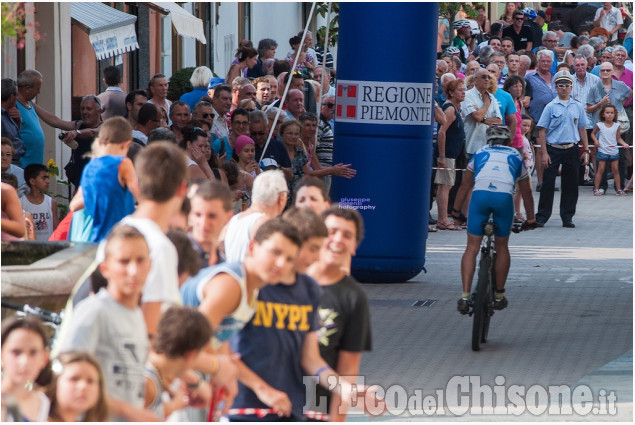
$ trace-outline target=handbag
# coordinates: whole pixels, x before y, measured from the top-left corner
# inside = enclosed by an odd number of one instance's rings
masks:
[[[620,127],[620,132],[623,133],[628,132],[631,126],[629,121],[628,116],[624,108],[623,108],[619,111],[618,112],[617,117],[617,121]]]

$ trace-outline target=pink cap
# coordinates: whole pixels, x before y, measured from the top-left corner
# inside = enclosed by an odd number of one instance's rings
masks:
[[[238,154],[241,152],[244,147],[248,144],[255,144],[253,140],[253,139],[246,135],[242,135],[238,136],[235,142],[234,151]]]

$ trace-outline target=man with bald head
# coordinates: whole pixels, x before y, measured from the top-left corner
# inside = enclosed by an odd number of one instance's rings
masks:
[[[475,60],[473,60],[468,62],[466,69],[465,76],[467,77],[474,74],[477,70],[481,68],[479,63]]]
[[[524,78],[527,76],[527,71],[530,69],[531,65],[531,59],[529,56],[525,55],[520,55],[519,60],[518,75]]]
[[[437,78],[439,78],[444,74],[448,72],[448,64],[445,60],[441,59],[440,59],[436,61],[436,74]]]
[[[441,82],[440,80],[443,75],[449,72],[449,67],[448,62],[442,59],[436,60],[436,87],[437,91],[436,96],[436,101],[440,104],[442,104],[446,101],[445,96],[441,86]]]
[[[238,102],[239,102],[245,99],[249,99],[255,101],[256,101],[256,90],[254,86],[250,83],[242,86],[239,91],[238,96]]]
[[[305,112],[304,103],[304,95],[302,91],[297,89],[290,89],[288,93],[287,98],[285,102],[285,106],[287,111],[287,115],[289,119],[294,119],[299,120],[300,116]]]
[[[517,109],[514,100],[510,94],[501,88],[499,86],[494,94],[494,95],[499,105],[500,112],[503,119],[503,125],[508,126],[512,135],[516,135],[517,121],[516,117]],[[494,79],[500,80],[501,72],[500,66],[495,63],[490,63],[486,69]]]

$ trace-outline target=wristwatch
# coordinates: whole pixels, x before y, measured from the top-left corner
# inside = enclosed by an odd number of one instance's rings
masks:
[[[76,129],[77,135],[78,136],[82,135],[81,134],[81,130],[80,129]]]

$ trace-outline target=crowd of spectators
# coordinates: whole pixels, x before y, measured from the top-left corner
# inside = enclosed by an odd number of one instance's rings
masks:
[[[332,164],[335,93],[331,80],[336,76],[330,51],[313,46],[312,33],[300,33],[289,40],[290,50],[283,60],[275,59],[277,41],[263,38],[255,50],[250,40],[243,40],[224,79],[205,66],[196,67],[191,76],[192,91],[168,100],[169,79],[163,73],[152,76],[147,88],[123,92],[119,67],[104,68],[105,92],[81,98],[81,119],[65,122],[36,104],[45,76],[33,69],[23,71],[16,80],[2,79],[2,240],[74,241],[99,243],[95,260],[78,281],[65,308],[61,326],[53,343],[38,319],[9,317],[2,323],[2,419],[9,421],[210,421],[221,413],[235,420],[345,420],[347,408],[360,396],[372,401],[375,393],[346,380],[359,373],[361,353],[371,349],[369,305],[364,290],[350,275],[352,257],[363,236],[362,218],[356,211],[329,206],[328,186],[332,176],[351,178],[356,174],[350,164]],[[45,138],[41,122],[61,130],[58,139],[72,149],[71,161],[63,166],[72,190],[68,214],[59,218],[56,198],[48,191],[55,165],[43,162]],[[306,396],[305,375],[330,391],[313,390],[314,396]]]
[[[454,171],[465,168],[467,159],[485,143],[484,133],[488,126],[505,124],[516,136],[512,145],[522,150],[525,138],[531,147],[523,152],[527,164],[535,168],[541,201],[537,217],[538,225],[544,224],[551,213],[551,201],[554,191],[561,190],[554,185],[556,174],[562,174],[562,199],[561,214],[565,227],[573,227],[571,219],[579,186],[593,186],[596,173],[599,185],[594,193],[600,197],[607,191],[606,172],[612,167],[603,162],[617,162],[613,175],[617,195],[632,191],[632,92],[633,82],[632,23],[623,31],[623,17],[627,12],[606,1],[595,13],[592,26],[579,28],[578,33],[564,32],[559,22],[550,22],[548,10],[518,9],[517,3],[509,2],[499,20],[490,22],[481,6],[476,22],[457,16],[450,29],[450,15],[440,16],[437,49],[437,103],[446,113],[435,115],[437,129],[434,153],[438,213],[437,220],[430,219],[429,231],[464,229],[468,204],[454,205],[453,200],[460,184],[461,173]],[[585,113],[579,120],[572,115],[573,128],[584,125],[585,132],[572,131],[562,134],[554,133],[551,128],[559,124],[545,116],[555,102],[568,108],[569,103],[578,103]],[[608,106],[613,106],[619,138],[613,137],[610,159],[605,155],[608,148],[590,137],[602,119],[599,112]],[[565,165],[555,160],[560,151],[550,152],[554,145],[572,147],[578,154],[569,156]],[[522,223],[523,215],[518,201],[515,220]],[[548,169],[548,185],[543,185],[543,178]],[[560,123],[566,122],[570,115],[567,111]],[[588,140],[590,157],[585,160]],[[624,141],[627,146],[618,145],[618,141]],[[456,35],[450,39],[451,28]],[[529,129],[522,130],[524,121]]]

